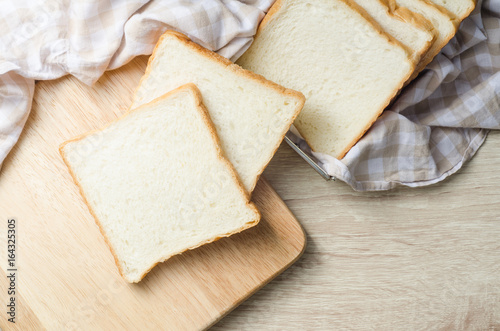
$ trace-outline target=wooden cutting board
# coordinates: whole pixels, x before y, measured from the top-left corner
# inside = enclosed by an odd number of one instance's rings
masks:
[[[157,266],[138,284],[128,284],[120,277],[112,256],[58,153],[59,144],[71,137],[99,127],[123,114],[127,109],[136,86],[145,69],[147,57],[140,57],[119,70],[107,72],[92,89],[69,77],[37,84],[33,107],[20,140],[4,163],[0,176],[0,257],[3,268],[0,274],[0,296],[3,308],[7,300],[6,258],[7,219],[14,218],[17,223],[16,325],[6,321],[5,307],[0,310],[0,327],[4,330],[124,330],[190,330],[207,328],[293,263],[303,252],[305,245],[305,235],[300,225],[279,197],[265,180],[261,179],[252,197],[264,217],[259,225],[242,233],[185,253]]]

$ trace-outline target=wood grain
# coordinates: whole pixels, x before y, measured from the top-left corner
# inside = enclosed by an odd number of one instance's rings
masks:
[[[128,284],[120,276],[111,254],[58,153],[58,146],[65,140],[92,129],[98,128],[124,113],[131,101],[133,91],[145,68],[146,58],[139,58],[123,68],[105,74],[93,88],[87,87],[69,77],[37,84],[32,111],[19,142],[4,163],[0,176],[0,212],[5,226],[4,235],[0,235],[0,256],[6,257],[6,240],[7,218],[16,218],[18,225],[17,230],[18,246],[17,250],[18,276],[17,280],[18,322],[14,325],[7,322],[5,313],[0,312],[0,327],[5,330],[190,330],[207,328],[296,260],[303,253],[305,238],[302,228],[279,197],[265,180],[261,179],[252,197],[263,216],[259,226],[175,257],[156,267],[138,284]],[[3,267],[0,276],[0,302],[7,301],[7,282]]]
[[[415,189],[402,188],[387,192],[373,193],[357,193],[341,182],[325,182],[284,143],[264,174],[305,228],[308,238],[308,245],[302,258],[289,269],[217,324],[212,330],[488,330],[500,330],[500,152],[500,132],[492,132],[473,160],[457,173],[443,182],[430,187]]]

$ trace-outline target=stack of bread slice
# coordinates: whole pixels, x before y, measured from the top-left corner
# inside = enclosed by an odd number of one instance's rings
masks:
[[[454,35],[460,23],[475,8],[473,0],[277,0],[259,28],[255,41],[238,62],[247,70],[196,44],[180,33],[168,31],[160,38],[134,96],[131,110],[122,118],[99,130],[84,134],[63,144],[59,150],[114,256],[120,272],[127,281],[138,283],[154,265],[184,251],[241,231],[257,224],[261,216],[249,199],[258,179],[293,123],[314,151],[342,158],[372,124],[402,88],[424,68]]]
[[[277,0],[261,24],[253,43],[237,62],[244,67],[290,88],[303,92],[307,99],[304,108],[294,123],[295,127],[313,150],[341,159],[363,135],[404,86],[417,76],[432,60],[455,34],[462,20],[470,14],[476,3],[471,0]]]
[[[182,252],[239,232],[257,224],[260,218],[259,212],[250,201],[250,196],[260,175],[270,160],[306,101],[301,93],[287,89],[239,67],[228,60],[194,43],[180,33],[169,31],[163,35],[150,59],[146,72],[137,89],[131,110],[121,118],[102,129],[88,133],[64,143],[59,150],[115,258],[120,273],[128,282],[139,282],[156,264]]]

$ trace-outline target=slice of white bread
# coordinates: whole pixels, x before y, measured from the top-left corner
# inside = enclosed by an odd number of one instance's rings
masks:
[[[111,250],[121,274],[129,282],[139,282],[156,264],[184,251],[206,244],[256,225],[260,218],[259,212],[249,200],[232,166],[223,156],[214,127],[205,108],[202,104],[199,91],[191,84],[179,88],[143,106],[132,110],[119,119],[100,130],[94,131],[61,144],[60,152]]]
[[[207,108],[214,123],[226,156],[235,168],[248,192],[252,192],[260,175],[273,156],[291,125],[303,106],[305,99],[301,93],[287,89],[239,67],[223,57],[196,44],[180,33],[168,31],[160,39],[149,61],[146,72],[136,91],[132,107],[136,107],[186,83],[195,83],[202,93],[203,101]]]
[[[379,26],[363,16],[358,10],[341,0],[278,0],[261,23],[254,42],[237,62],[244,67],[281,84],[302,92],[308,98],[304,108],[295,121],[295,126],[314,151],[328,154],[339,159],[353,146],[378,117],[410,76],[415,67],[405,47],[382,30]]]
[[[410,10],[423,16],[431,22],[438,33],[436,40],[431,47],[418,64],[416,69],[410,80],[410,81],[417,77],[420,72],[427,66],[456,33],[457,26],[455,20],[443,9],[423,0],[391,0],[386,2],[392,8],[396,8],[396,6],[406,7]]]
[[[474,0],[428,0],[436,5],[443,7],[447,10],[460,22],[468,16],[474,9],[476,4]]]
[[[432,24],[422,16],[403,7],[391,7],[387,5],[386,0],[356,0],[356,4],[364,10],[388,33],[403,44],[410,50],[413,61],[417,64],[422,57],[429,49],[436,38],[437,34]]]

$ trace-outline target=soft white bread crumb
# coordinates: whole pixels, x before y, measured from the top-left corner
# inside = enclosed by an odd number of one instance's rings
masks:
[[[186,36],[169,30],[160,39],[150,60],[145,74],[135,94],[132,107],[136,107],[186,83],[194,83],[200,90],[205,104],[215,125],[223,149],[228,159],[234,166],[248,192],[252,192],[259,176],[272,157],[305,102],[302,94],[282,87],[239,67],[228,60],[192,42]]]
[[[255,206],[250,202],[230,163],[223,156],[215,131],[196,87],[191,84],[174,91],[130,112],[101,130],[92,132],[64,143],[60,149],[61,153],[112,251],[122,276],[129,282],[138,282],[158,263],[182,252],[241,231],[257,224],[260,216]]]
[[[368,20],[346,2],[338,0],[278,0],[267,15],[260,27],[254,42],[237,62],[244,67],[281,84],[302,92],[306,97],[306,104],[294,123],[296,127],[314,151],[328,154],[341,159],[371,125],[398,92],[413,71],[415,66],[405,47],[382,31],[379,27]]]

